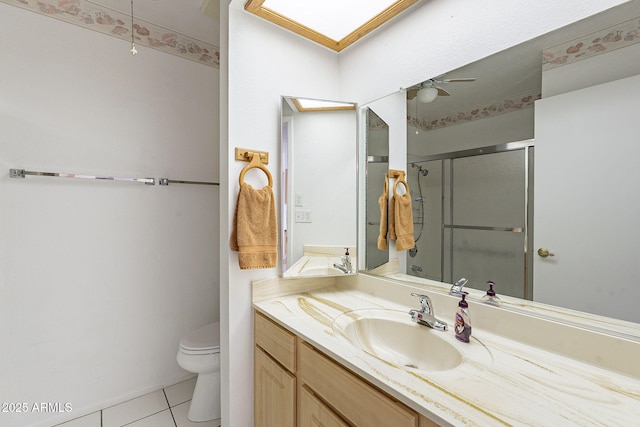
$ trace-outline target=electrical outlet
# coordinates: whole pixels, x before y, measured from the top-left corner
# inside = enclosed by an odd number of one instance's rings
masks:
[[[312,221],[312,212],[308,210],[296,210],[295,213],[295,222],[300,223],[311,223]]]

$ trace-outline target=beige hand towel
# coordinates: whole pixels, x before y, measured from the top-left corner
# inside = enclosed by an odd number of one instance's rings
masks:
[[[239,267],[243,269],[275,268],[277,263],[277,227],[274,195],[271,187],[267,186],[261,189],[254,189],[249,184],[243,183],[238,194],[237,202],[234,214],[230,245],[232,250],[238,251]]]
[[[379,234],[377,242],[377,248],[380,250],[386,250],[388,246],[387,238],[388,228],[388,176],[389,175],[385,174],[384,190],[381,196],[379,197],[378,202],[380,209],[380,227]]]
[[[394,193],[392,203],[394,211],[394,220],[396,244],[396,250],[400,251],[413,248],[415,244],[413,233],[413,226],[412,203],[408,184],[404,181],[397,181],[393,188]],[[396,190],[398,184],[402,183],[406,189],[406,193],[402,195],[398,194]]]

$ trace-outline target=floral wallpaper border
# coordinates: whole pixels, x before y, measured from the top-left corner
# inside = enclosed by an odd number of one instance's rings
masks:
[[[100,6],[85,0],[0,0],[1,2],[57,19],[125,40],[131,41],[131,17],[127,14]],[[136,44],[145,46],[210,66],[219,68],[220,52],[217,46],[162,27],[135,17],[134,22],[134,35]]]
[[[614,50],[638,43],[640,42],[640,16],[632,19],[561,44],[544,50],[542,56],[543,72],[554,68]]]
[[[537,89],[533,92],[516,95],[503,100],[494,101],[487,104],[475,107],[469,112],[458,111],[449,113],[442,117],[429,120],[419,119],[408,114],[407,119],[409,125],[425,131],[428,131],[477,120],[526,109],[533,108],[535,100],[541,99],[541,92]]]
[[[635,44],[640,42],[640,17],[634,18],[543,50],[542,55],[542,69],[545,71]],[[409,125],[426,131],[442,128],[475,120],[494,116],[533,107],[535,100],[541,99],[541,93],[529,93],[517,95],[501,101],[492,102],[486,105],[476,107],[468,112],[455,112],[449,113],[442,117],[430,120],[419,119],[408,114],[407,119]]]

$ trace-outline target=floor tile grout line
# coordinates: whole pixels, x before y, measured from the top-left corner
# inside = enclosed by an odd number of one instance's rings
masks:
[[[163,412],[169,410],[170,412],[170,408],[167,408],[148,415],[133,421],[127,423],[122,425],[121,427],[125,427],[138,422],[140,421],[156,415]]]
[[[165,388],[157,389],[156,392],[161,390],[167,404],[167,408],[158,411],[135,420],[126,423],[120,427],[124,427],[130,425],[134,423],[158,414],[167,410],[168,408],[174,424],[177,427],[177,422],[175,416],[173,412],[173,408],[191,401],[191,399],[187,399],[180,402],[176,402],[172,407]],[[109,409],[120,405],[137,399],[146,395],[141,396],[133,397],[122,402],[117,404],[111,405],[105,408],[99,410],[94,412],[99,412],[99,427],[105,427],[104,411]],[[183,381],[188,381],[192,379],[188,379]],[[76,420],[78,418],[74,418],[72,421]],[[154,393],[152,392],[147,394]]]
[[[125,401],[108,407],[100,410],[101,422],[101,427],[104,427],[103,413],[105,409],[106,410],[123,404],[146,396],[157,392],[161,390],[164,396],[167,403],[167,408],[161,410],[125,424],[119,427],[123,427],[134,423],[141,420],[157,414],[167,409],[170,409],[170,405],[167,398],[163,388],[148,393],[140,396],[130,398]]]
[[[173,420],[174,425],[177,427],[177,423],[171,407],[171,403],[169,401],[165,388],[162,389],[165,399],[169,408],[170,414]]]

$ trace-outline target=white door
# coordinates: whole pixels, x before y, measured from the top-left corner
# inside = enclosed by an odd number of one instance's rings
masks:
[[[535,124],[534,264],[534,300],[602,315],[640,322],[640,96],[640,75],[540,100],[536,103]],[[556,256],[541,257],[536,253],[539,248],[545,248]]]

